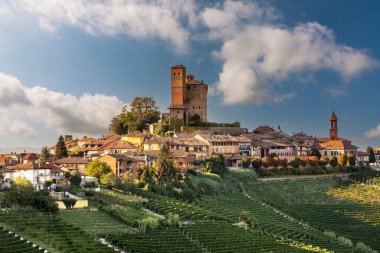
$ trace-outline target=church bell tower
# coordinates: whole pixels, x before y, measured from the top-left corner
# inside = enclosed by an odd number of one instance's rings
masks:
[[[333,110],[333,112],[330,119],[330,139],[333,140],[337,140],[338,138],[338,133],[337,118],[334,112]]]

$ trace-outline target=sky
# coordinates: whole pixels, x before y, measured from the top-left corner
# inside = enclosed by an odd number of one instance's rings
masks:
[[[107,133],[110,119],[136,96],[153,96],[162,112],[166,112],[170,102],[170,67],[182,63],[197,79],[209,84],[208,119],[214,122],[241,122],[242,126],[252,130],[260,125],[268,125],[288,133],[301,132],[322,137],[328,136],[329,118],[334,109],[338,119],[339,134],[364,150],[368,145],[380,147],[380,119],[377,115],[380,78],[380,2],[376,0],[357,1],[341,0],[279,0],[257,1],[123,0],[1,0],[0,5],[0,149],[7,150],[17,147],[39,148],[45,145],[53,145],[60,134],[100,136]]]

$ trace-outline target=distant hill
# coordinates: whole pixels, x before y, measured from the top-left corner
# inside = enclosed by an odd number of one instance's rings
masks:
[[[42,148],[30,147],[0,147],[0,153],[8,153],[12,152],[21,153],[25,151],[27,152],[34,153],[39,153],[41,149]]]

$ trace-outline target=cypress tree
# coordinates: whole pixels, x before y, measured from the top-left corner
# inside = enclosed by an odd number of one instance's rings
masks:
[[[61,134],[58,139],[58,141],[56,145],[56,158],[59,159],[63,158],[68,156],[68,153],[63,136]]]
[[[375,155],[374,151],[372,147],[368,146],[367,151],[367,153],[369,157],[369,163],[375,163],[376,161]]]

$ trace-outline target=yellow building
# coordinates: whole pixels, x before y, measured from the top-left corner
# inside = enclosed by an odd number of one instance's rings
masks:
[[[121,138],[121,140],[130,142],[131,143],[139,146],[140,148],[145,140],[149,137],[149,134],[145,133],[128,133],[130,134],[123,135]]]

